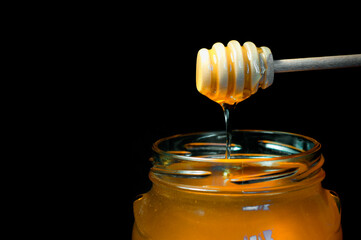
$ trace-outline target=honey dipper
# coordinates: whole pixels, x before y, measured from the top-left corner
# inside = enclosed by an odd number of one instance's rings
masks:
[[[260,86],[264,89],[268,87],[273,83],[274,73],[316,70],[340,68],[353,67],[361,67],[361,54],[360,54],[320,57],[274,60],[270,49],[266,47],[257,48],[252,42],[245,42],[242,47],[237,41],[233,40],[228,43],[226,48],[222,43],[215,43],[210,50],[203,48],[198,52],[197,58],[196,83],[198,91],[212,100],[221,104],[224,103],[232,105],[241,101],[256,93]]]

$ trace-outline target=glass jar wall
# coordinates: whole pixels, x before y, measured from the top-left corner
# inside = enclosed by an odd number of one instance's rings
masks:
[[[320,151],[321,145],[314,139],[301,135],[283,132],[248,130],[238,130],[232,132],[231,158],[225,160],[225,142],[226,134],[222,132],[209,132],[178,135],[157,141],[153,147],[154,155],[151,159],[154,164],[149,175],[153,185],[152,189],[134,202],[134,211],[135,221],[133,231],[133,240],[143,240],[147,239],[158,240],[218,240],[222,239],[233,240],[294,240],[313,239],[342,240],[342,233],[340,219],[340,202],[335,193],[322,188],[321,182],[325,176],[322,166],[324,159]]]

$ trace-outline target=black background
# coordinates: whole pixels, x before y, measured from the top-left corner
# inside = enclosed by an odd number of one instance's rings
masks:
[[[113,111],[121,113],[116,133],[120,148],[119,161],[128,168],[119,172],[126,175],[126,183],[121,183],[119,189],[125,188],[129,189],[125,197],[124,213],[127,223],[125,235],[130,237],[133,222],[132,203],[138,195],[148,191],[152,185],[147,175],[151,166],[149,159],[153,142],[161,138],[176,134],[200,131],[225,130],[222,107],[197,92],[195,85],[195,73],[196,57],[198,50],[204,47],[210,49],[215,42],[221,42],[226,45],[230,40],[237,40],[242,44],[246,41],[253,41],[258,47],[265,46],[270,48],[275,60],[279,59],[326,56],[361,53],[361,39],[359,33],[351,28],[346,29],[341,25],[324,26],[322,21],[311,27],[307,23],[281,29],[274,28],[267,32],[253,26],[241,26],[237,24],[230,26],[209,26],[209,28],[200,28],[201,24],[197,21],[184,24],[183,22],[166,25],[166,19],[162,19],[158,22],[142,22],[120,47],[120,52],[127,52],[118,58],[129,62],[120,68],[121,74],[120,80],[121,90],[116,96]],[[358,195],[360,158],[359,151],[360,119],[360,106],[361,68],[342,69],[276,74],[273,85],[265,90],[259,89],[257,93],[242,103],[238,104],[233,116],[232,123],[234,129],[258,129],[287,131],[302,134],[317,139],[322,145],[322,151],[326,160],[323,168],[326,172],[326,177],[323,183],[324,187],[335,191],[340,195],[342,206],[342,219],[344,238],[348,239],[358,233],[357,217],[361,214],[358,205]]]

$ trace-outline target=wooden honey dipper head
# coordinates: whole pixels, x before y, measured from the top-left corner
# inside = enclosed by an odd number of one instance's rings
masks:
[[[238,42],[233,40],[228,43],[226,48],[222,43],[215,43],[210,50],[204,48],[199,50],[197,58],[196,81],[196,85],[199,92],[212,100],[221,104],[226,104],[233,105],[244,100],[256,92],[260,86],[264,89],[268,87],[273,83],[274,73],[278,73],[317,70],[341,68],[354,67],[361,67],[361,54],[357,54],[333,56],[317,57],[274,60],[270,49],[266,47],[257,48],[252,42],[246,42],[242,47]]]
[[[270,86],[273,82],[274,73],[273,64],[273,57],[269,48],[265,47],[258,48],[251,42],[246,42],[242,47],[237,41],[233,40],[228,43],[226,48],[222,43],[215,43],[210,50],[204,48],[199,51],[197,57],[196,80],[196,85],[199,92],[214,101],[221,104],[225,103],[232,105],[242,101],[257,92],[258,88],[261,87],[264,89]]]

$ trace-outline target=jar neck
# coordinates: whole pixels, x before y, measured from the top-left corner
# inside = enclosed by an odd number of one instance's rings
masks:
[[[154,183],[180,190],[219,194],[243,194],[272,193],[302,189],[321,182],[325,175],[321,167],[325,161],[320,151],[321,147],[319,143],[313,139],[300,135],[282,132],[246,130],[233,132],[232,154],[230,159],[224,159],[225,145],[223,141],[226,137],[224,132],[197,133],[193,134],[179,135],[157,141],[154,146],[153,166],[149,177]]]
[[[312,183],[300,185],[296,187],[286,187],[275,189],[270,189],[270,191],[263,191],[265,190],[249,192],[245,191],[225,191],[222,189],[219,191],[200,191],[192,189],[184,188],[180,188],[175,184],[170,184],[169,182],[161,181],[158,179],[151,176],[150,179],[152,180],[153,184],[151,191],[149,193],[157,196],[161,196],[172,201],[176,200],[179,201],[180,199],[192,201],[196,200],[215,201],[218,199],[221,201],[229,200],[230,202],[235,201],[249,199],[253,201],[257,199],[261,201],[262,200],[270,200],[274,198],[280,198],[280,197],[288,199],[293,198],[301,198],[299,197],[306,198],[310,196],[310,195],[319,194],[323,189],[320,181],[313,181]]]

